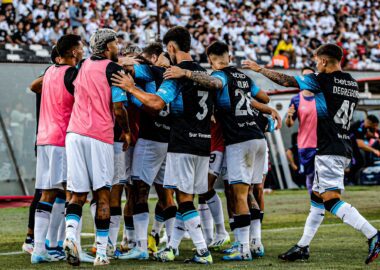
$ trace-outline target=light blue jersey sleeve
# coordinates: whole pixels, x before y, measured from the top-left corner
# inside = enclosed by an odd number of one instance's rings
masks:
[[[123,102],[128,101],[128,99],[125,91],[120,88],[116,86],[112,86],[111,88],[112,96],[112,102],[114,103],[119,102]]]
[[[133,65],[134,70],[136,79],[140,79],[146,82],[149,82],[154,81],[154,77],[152,72],[149,66],[145,64],[137,64]]]
[[[164,80],[157,92],[156,94],[167,104],[171,103],[177,96],[180,92],[180,89],[179,84],[177,80],[170,79],[168,80]]]
[[[254,82],[255,81],[251,80],[251,96],[254,97],[259,93],[260,89]]]
[[[308,75],[300,76],[296,76],[294,77],[296,80],[301,91],[302,90],[306,90],[310,91],[314,93],[318,93],[321,92],[320,86],[317,80],[317,75],[315,74],[306,74]]]
[[[223,87],[224,89],[228,84],[228,80],[227,76],[224,72],[220,71],[216,71],[212,72],[211,76],[219,79],[222,81]]]

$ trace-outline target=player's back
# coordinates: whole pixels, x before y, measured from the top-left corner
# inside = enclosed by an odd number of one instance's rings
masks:
[[[318,130],[317,130],[319,154],[344,155],[351,158],[352,150],[349,133],[351,120],[355,109],[359,99],[359,91],[358,84],[354,78],[349,73],[338,71],[331,73],[321,73],[317,75],[317,80],[324,97],[318,94],[316,96],[316,100],[318,115]]]
[[[170,141],[168,151],[171,152],[184,152],[197,155],[205,156],[209,156],[210,152],[210,125],[212,110],[212,92],[211,92],[190,79],[182,78],[175,81],[180,90],[174,101],[170,104],[171,114],[171,126]],[[206,70],[197,63],[193,61],[184,61],[177,65],[181,68],[197,72],[206,73]]]
[[[65,84],[65,77],[66,71],[71,67],[68,65],[52,65],[47,70],[44,76],[41,96],[40,119],[38,127],[37,144],[40,145],[49,145],[64,146],[65,142],[66,132],[72,110],[74,99],[72,93],[70,93]]]
[[[68,132],[72,132],[91,137],[107,143],[113,144],[114,137],[113,126],[114,128],[111,106],[111,92],[109,83],[106,74],[106,70],[111,61],[107,59],[92,59],[94,56],[84,61],[76,79],[74,83],[75,87],[75,101],[73,111],[68,130]]]

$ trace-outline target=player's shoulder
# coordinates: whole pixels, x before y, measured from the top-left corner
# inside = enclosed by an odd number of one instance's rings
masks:
[[[181,68],[190,70],[195,71],[203,72],[207,72],[208,71],[197,62],[195,61],[183,61],[175,65]]]

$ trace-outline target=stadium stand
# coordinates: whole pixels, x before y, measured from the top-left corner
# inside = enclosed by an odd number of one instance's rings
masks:
[[[262,64],[271,62],[271,58],[283,50],[289,59],[291,68],[301,68],[311,64],[312,51],[322,43],[331,42],[336,43],[344,48],[344,68],[359,70],[380,70],[380,2],[375,0],[366,1],[362,0],[318,0],[305,1],[301,0],[231,1],[220,0],[216,1],[186,0],[161,0],[160,15],[161,38],[172,25],[186,26],[193,34],[192,53],[198,61],[206,63],[205,48],[212,40],[221,39],[226,40],[233,50],[237,65],[243,57],[255,60]],[[157,1],[143,0],[73,0],[69,1],[47,0],[8,0],[2,2],[0,17],[0,44],[7,44],[0,48],[0,61],[47,62],[50,47],[65,33],[78,33],[88,42],[89,38],[98,28],[109,27],[117,31],[121,47],[134,43],[142,46],[155,40],[157,31],[156,17]]]

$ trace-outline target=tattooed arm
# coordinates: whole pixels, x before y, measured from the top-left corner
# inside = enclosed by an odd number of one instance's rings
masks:
[[[296,80],[293,76],[291,76],[271,70],[262,67],[257,64],[256,62],[248,60],[244,60],[246,61],[243,61],[243,67],[246,68],[250,69],[263,75],[272,81],[280,85],[287,87],[296,87],[298,88],[299,86]]]
[[[196,72],[184,69],[182,69],[176,66],[171,66],[173,67],[168,68],[164,74],[164,78],[167,79],[176,79],[180,78],[185,77],[195,82],[208,89],[216,90],[221,89],[223,88],[223,84],[221,80],[217,78],[213,77],[209,75],[205,72]]]

